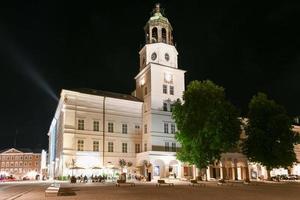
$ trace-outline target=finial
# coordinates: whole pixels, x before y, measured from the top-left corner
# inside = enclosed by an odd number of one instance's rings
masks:
[[[160,3],[156,3],[155,6],[155,11],[156,13],[160,13]]]

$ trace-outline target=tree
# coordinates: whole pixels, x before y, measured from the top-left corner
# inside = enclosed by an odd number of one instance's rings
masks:
[[[291,166],[296,160],[296,156],[294,150],[294,146],[298,141],[298,135],[292,131],[292,122],[283,106],[277,104],[275,101],[268,99],[267,95],[263,93],[258,93],[257,95],[253,96],[249,104],[248,120],[245,126],[245,130],[246,138],[243,144],[243,151],[250,161],[256,162],[266,166],[268,173],[268,178],[270,178],[270,171],[274,168]]]
[[[121,172],[123,172],[123,169],[126,165],[127,164],[125,160],[124,159],[120,159],[119,161],[119,165],[121,168]]]
[[[227,152],[236,147],[239,140],[240,132],[240,122],[237,110],[225,97],[224,88],[216,85],[208,80],[206,81],[193,81],[188,85],[183,97],[183,103],[179,100],[174,104],[174,108],[172,114],[177,125],[178,131],[176,134],[176,138],[181,145],[181,148],[177,154],[177,158],[181,161],[196,165],[197,168],[202,169],[207,168],[208,165],[220,159],[222,153]]]

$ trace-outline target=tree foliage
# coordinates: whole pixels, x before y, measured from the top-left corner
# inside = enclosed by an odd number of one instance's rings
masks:
[[[245,128],[245,132],[247,137],[243,145],[243,151],[250,161],[258,162],[265,166],[270,170],[273,168],[291,166],[296,160],[296,156],[294,150],[294,146],[298,141],[298,135],[292,131],[292,121],[288,116],[284,108],[276,103],[275,101],[268,99],[267,94],[259,93],[253,97],[249,103],[248,120]]]
[[[221,153],[227,152],[236,147],[239,140],[240,132],[240,122],[237,110],[225,97],[224,88],[216,85],[210,81],[192,81],[187,87],[187,89],[184,93],[182,102],[178,100],[174,105],[174,108],[172,113],[178,128],[178,132],[176,134],[176,138],[181,145],[181,149],[177,154],[178,159],[184,162],[194,164],[199,168],[206,168],[207,166],[215,161],[220,159]]]

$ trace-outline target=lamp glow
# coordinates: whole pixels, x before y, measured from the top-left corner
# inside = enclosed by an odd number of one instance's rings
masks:
[[[165,78],[166,83],[167,82],[171,82],[172,80],[172,75],[168,73],[166,73],[164,78]]]
[[[140,83],[142,87],[145,83],[145,78],[142,78],[140,82]]]

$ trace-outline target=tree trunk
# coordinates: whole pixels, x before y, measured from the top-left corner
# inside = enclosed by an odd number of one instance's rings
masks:
[[[271,180],[271,176],[270,171],[271,171],[268,167],[267,170],[267,176],[268,176],[267,180]]]

